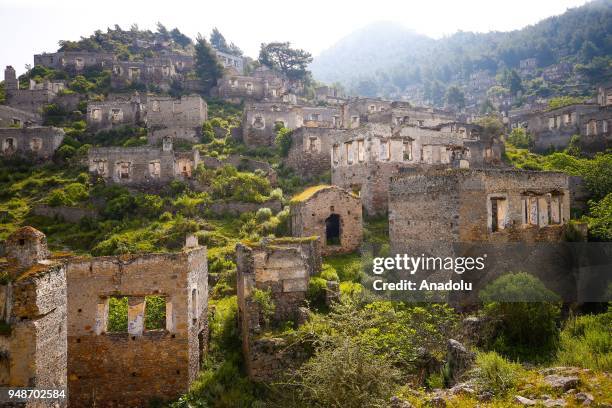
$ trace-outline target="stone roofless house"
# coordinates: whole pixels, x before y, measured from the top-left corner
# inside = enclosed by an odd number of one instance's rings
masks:
[[[264,381],[272,379],[288,365],[296,361],[296,356],[288,355],[279,339],[264,337],[262,335],[266,325],[266,318],[260,306],[253,298],[253,292],[257,289],[270,292],[275,306],[274,314],[267,323],[274,325],[282,322],[299,320],[300,309],[305,303],[310,277],[319,273],[321,269],[321,258],[317,237],[311,238],[282,238],[271,240],[265,240],[260,243],[239,243],[236,247],[237,281],[238,315],[244,355],[248,376],[255,381]]]
[[[70,405],[74,407],[109,406],[126,407],[145,406],[153,398],[168,399],[175,398],[187,391],[199,372],[201,360],[207,349],[208,328],[207,315],[208,290],[207,249],[188,239],[188,246],[180,253],[113,256],[94,258],[77,258],[70,261],[67,267],[68,285],[68,366]],[[108,325],[109,314],[114,313],[111,298],[128,300],[125,331],[112,332]],[[149,302],[153,302],[153,297],[164,300],[162,328],[152,328],[149,323]]]
[[[107,101],[90,101],[87,105],[87,124],[89,129],[96,130],[102,130],[124,125],[129,125],[134,126],[141,125],[145,125],[147,120],[146,109],[141,97],[137,92],[132,95],[110,94]]]
[[[147,58],[143,61],[116,61],[113,65],[111,79],[111,86],[114,88],[125,88],[132,85],[139,84],[150,86],[155,86],[167,91],[170,87],[172,80],[177,77],[175,66],[170,58]]]
[[[173,139],[181,139],[193,142],[197,142],[201,134],[201,129],[202,125],[208,118],[207,104],[200,96],[194,95],[190,95],[176,98],[161,96],[149,96],[147,102],[147,122],[149,130],[149,143],[154,144],[166,137]]]
[[[174,180],[183,180],[191,178],[200,161],[199,151],[195,149],[188,151],[173,151],[172,140],[166,136],[163,141],[162,149],[152,146],[128,147],[100,147],[90,148],[88,156],[89,172],[112,183],[138,185],[164,183]]]
[[[570,218],[570,195],[569,176],[563,173],[526,171],[515,169],[437,169],[428,171],[412,170],[392,178],[389,189],[389,233],[392,254],[411,254],[441,257],[485,257],[484,268],[459,275],[454,273],[443,275],[446,281],[450,278],[472,281],[476,290],[502,274],[523,271],[538,276],[549,287],[569,301],[575,298],[577,291],[570,252],[571,248],[563,243]],[[477,295],[476,291],[463,294],[462,302]]]
[[[79,72],[89,67],[104,68],[111,68],[114,62],[116,62],[116,57],[113,53],[103,52],[75,51],[61,51],[54,53],[34,54],[34,65],[44,66],[49,68]]]
[[[358,249],[362,241],[363,232],[362,225],[362,207],[360,198],[352,193],[336,186],[327,186],[323,185],[309,188],[292,198],[290,205],[292,236],[297,237],[309,237],[316,236],[320,237],[321,252],[324,256],[332,254],[353,252]]]
[[[33,159],[47,160],[52,158],[55,152],[61,144],[65,135],[64,130],[60,128],[51,127],[33,126],[35,127],[11,128],[0,128],[0,156],[7,157],[18,156],[35,158]]]
[[[7,238],[5,248],[7,261],[4,265],[0,260],[0,269],[9,273],[9,281],[0,285],[0,319],[3,329],[0,335],[0,386],[13,388],[22,387],[34,387],[40,389],[63,389],[66,393],[67,381],[67,336],[66,315],[67,311],[66,296],[67,287],[65,264],[59,261],[50,259],[45,235],[31,227],[25,227],[16,231]],[[67,407],[67,399],[54,399],[55,407]],[[31,401],[22,405],[28,407],[40,407],[40,403]]]
[[[362,127],[346,132],[341,140],[334,143],[331,150],[332,184],[360,194],[365,210],[368,214],[381,214],[387,212],[387,195],[390,178],[400,173],[402,168],[453,167],[480,167],[501,165],[501,158],[503,151],[503,144],[495,138],[482,139],[479,132],[460,132],[449,129],[440,130],[405,126],[397,128],[388,125],[369,123]]]

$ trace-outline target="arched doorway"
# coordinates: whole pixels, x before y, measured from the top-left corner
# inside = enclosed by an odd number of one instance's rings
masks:
[[[325,220],[326,228],[326,246],[341,245],[340,238],[340,216],[337,214],[332,214]]]

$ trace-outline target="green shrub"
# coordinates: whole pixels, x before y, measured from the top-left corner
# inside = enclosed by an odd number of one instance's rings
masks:
[[[357,343],[347,338],[338,340],[329,345],[319,348],[314,356],[298,369],[296,386],[303,406],[338,408],[382,407],[388,405],[388,401],[398,387],[401,379],[400,373],[388,357],[376,353],[366,345]]]
[[[283,192],[281,188],[274,188],[270,193],[269,198],[272,199],[283,200]]]
[[[128,297],[109,297],[109,308],[107,326],[107,332],[127,332],[128,326]]]
[[[612,308],[609,308],[607,312],[602,314],[596,315],[572,316],[566,322],[560,335],[560,344],[557,356],[557,363],[561,365],[572,366],[576,366],[596,370],[608,372],[612,371],[612,333],[610,330],[612,326]]]
[[[552,357],[557,344],[559,331],[557,325],[560,315],[560,298],[553,292],[547,289],[541,281],[535,277],[523,272],[501,276],[482,289],[479,295],[481,300],[484,304],[484,312],[494,327],[490,332],[495,334],[486,342],[488,348],[514,359],[526,359],[534,361],[542,361]]]
[[[292,144],[292,130],[284,127],[277,130],[277,134],[275,140],[275,144],[277,147],[281,156],[286,157],[290,148]]]
[[[521,128],[514,128],[508,136],[507,141],[516,147],[523,148],[530,148],[533,144],[533,139],[530,134],[527,133],[525,129]]]
[[[269,220],[272,216],[272,210],[269,208],[261,208],[257,210],[256,214],[256,218],[258,222],[263,222]]]
[[[271,319],[274,315],[276,306],[272,298],[271,291],[270,289],[264,291],[256,288],[252,292],[251,296],[253,300],[257,303],[260,309],[261,315],[266,325],[270,323]]]
[[[478,353],[476,360],[476,367],[474,371],[474,378],[476,383],[477,389],[481,392],[487,391],[492,393],[496,396],[503,397],[516,387],[519,380],[523,374],[523,370],[520,364],[514,363],[509,361],[505,358],[494,352],[489,352],[485,353]]]
[[[67,205],[68,201],[68,200],[65,193],[62,189],[57,189],[52,191],[49,195],[47,199],[47,204],[52,207],[62,206],[63,205]]]
[[[590,215],[586,218],[588,222],[588,232],[590,236],[596,240],[603,241],[612,241],[612,193],[608,193],[603,199],[598,202],[593,200],[589,202],[590,211]]]
[[[165,297],[161,296],[146,296],[145,299],[145,322],[144,320],[146,330],[153,330],[162,329],[166,328],[166,301]]]
[[[321,275],[320,276],[327,281],[339,281],[339,278],[337,272],[334,267],[328,264],[323,264],[322,267]]]
[[[325,307],[325,297],[327,289],[327,281],[320,277],[312,277],[309,282],[307,293],[307,298],[312,308],[319,309]]]

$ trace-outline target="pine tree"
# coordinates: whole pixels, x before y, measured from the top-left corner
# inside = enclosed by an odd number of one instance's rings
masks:
[[[195,69],[202,85],[202,89],[204,93],[209,94],[211,90],[216,84],[218,79],[222,77],[223,73],[223,68],[217,59],[214,51],[203,36],[198,35],[195,48],[196,52],[196,56]]]

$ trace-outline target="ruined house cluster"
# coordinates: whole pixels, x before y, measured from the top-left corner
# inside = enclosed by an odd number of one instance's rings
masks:
[[[64,390],[66,398],[53,400],[54,406],[88,407],[95,406],[143,406],[155,398],[163,399],[175,398],[186,392],[198,373],[201,360],[207,349],[208,329],[207,317],[208,279],[206,248],[198,245],[195,237],[188,238],[183,252],[168,254],[153,254],[84,258],[53,255],[48,252],[45,235],[30,227],[24,227],[11,235],[5,242],[6,259],[0,258],[0,266],[8,271],[9,277],[0,287],[0,318],[3,329],[0,335],[0,385],[8,387],[29,387]],[[152,326],[150,306],[154,300],[162,301],[161,316],[155,316],[158,325]],[[110,327],[109,316],[116,317],[121,311],[125,328]],[[115,300],[125,300],[127,308],[115,309]]]
[[[595,102],[574,104],[554,109],[547,109],[538,111],[518,112],[510,116],[510,128],[523,128],[534,137],[535,148],[541,152],[552,147],[557,149],[567,147],[573,135],[579,135],[581,143],[587,151],[603,151],[612,144],[612,85],[598,87],[598,95]]]

